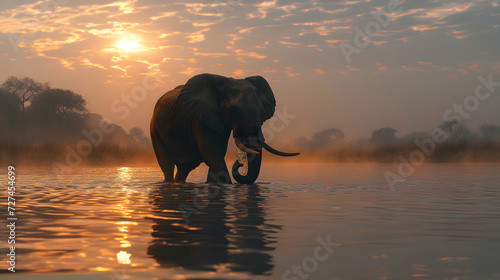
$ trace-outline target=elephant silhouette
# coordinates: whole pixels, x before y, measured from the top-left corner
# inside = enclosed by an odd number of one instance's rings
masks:
[[[201,74],[190,78],[185,85],[178,86],[174,89],[164,94],[156,103],[151,121],[150,129],[152,142],[156,157],[167,182],[183,182],[191,171],[204,161],[209,167],[207,182],[224,183],[232,183],[226,164],[224,160],[231,131],[238,147],[247,154],[248,162],[248,172],[243,176],[238,170],[242,165],[239,161],[235,162],[232,169],[232,174],[235,180],[240,183],[254,183],[260,172],[262,157],[262,148],[272,153],[282,156],[295,156],[299,153],[284,153],[272,148],[266,143],[261,130],[262,124],[274,114],[276,103],[273,92],[267,81],[262,76],[254,76],[243,79],[235,79],[212,74]],[[178,169],[174,179],[174,167]]]

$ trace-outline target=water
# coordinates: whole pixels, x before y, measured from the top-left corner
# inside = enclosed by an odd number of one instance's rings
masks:
[[[202,183],[206,177],[206,168],[196,169],[187,179],[195,184],[169,185],[159,183],[163,176],[157,167],[79,168],[58,173],[50,169],[18,167],[17,180],[16,274],[8,272],[3,256],[0,276],[15,279],[311,279],[500,279],[500,173],[498,164],[431,164],[418,167],[411,177],[395,186],[396,191],[392,193],[383,175],[385,171],[398,172],[395,165],[355,164],[330,165],[264,165],[258,183],[252,186],[240,185],[209,186]],[[1,192],[2,208],[6,208],[6,187]],[[6,255],[7,241],[2,241],[2,256]],[[1,210],[1,219],[5,222],[5,211]],[[5,225],[0,232],[5,240]]]

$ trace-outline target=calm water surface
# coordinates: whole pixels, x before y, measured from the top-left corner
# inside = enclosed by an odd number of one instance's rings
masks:
[[[398,172],[395,165],[338,164],[334,165],[264,165],[256,185],[237,185],[211,186],[202,183],[206,177],[206,167],[195,170],[188,179],[193,184],[177,185],[158,183],[163,178],[159,168],[116,167],[110,168],[79,168],[58,173],[51,169],[18,167],[17,176],[16,210],[18,218],[16,252],[16,274],[8,272],[5,258],[7,243],[3,237],[1,276],[16,279],[286,279],[294,280],[305,279],[500,279],[500,164],[432,164],[418,167],[412,177],[398,183],[392,193],[384,177],[385,171]],[[6,209],[6,186],[1,191],[1,207]],[[6,222],[6,211],[0,210],[1,220]],[[5,238],[7,232],[2,225],[0,232]]]

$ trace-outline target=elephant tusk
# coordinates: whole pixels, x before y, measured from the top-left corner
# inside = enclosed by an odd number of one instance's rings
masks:
[[[301,153],[287,153],[279,151],[269,146],[267,143],[263,142],[261,143],[263,147],[263,148],[270,152],[271,153],[281,156],[289,157],[294,156],[296,156],[300,154]]]
[[[237,147],[243,151],[247,153],[250,153],[259,155],[260,153],[251,149],[250,149],[243,145],[239,139],[237,138],[235,138],[235,142]]]

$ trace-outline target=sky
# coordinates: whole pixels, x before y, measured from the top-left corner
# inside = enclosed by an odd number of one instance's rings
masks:
[[[302,136],[309,138],[316,132],[334,127],[342,130],[348,139],[369,138],[372,131],[384,127],[395,127],[400,138],[413,131],[430,131],[448,118],[459,116],[470,129],[477,132],[481,123],[500,124],[500,86],[490,86],[490,95],[484,81],[500,81],[500,0],[444,1],[391,0],[299,1],[283,1],[209,0],[205,1],[127,0],[42,0],[0,1],[0,83],[10,76],[29,77],[41,82],[50,82],[52,87],[70,89],[85,97],[90,111],[101,115],[126,129],[138,126],[147,131],[154,105],[161,95],[197,74],[212,73],[237,78],[260,75],[268,80],[276,97],[277,105],[275,117],[265,123],[265,135],[268,140],[283,142]]]

